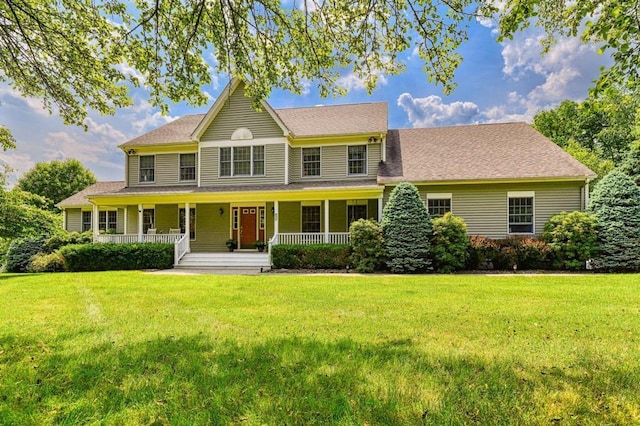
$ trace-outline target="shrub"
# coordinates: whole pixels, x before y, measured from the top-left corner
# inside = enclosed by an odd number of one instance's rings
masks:
[[[377,221],[371,220],[359,219],[351,224],[350,229],[350,243],[352,250],[351,259],[351,263],[356,271],[363,273],[370,273],[380,269],[384,266],[385,259],[384,242],[382,235],[382,228]]]
[[[73,272],[84,271],[125,270],[158,269],[167,269],[172,268],[174,259],[174,244],[150,243],[116,244],[100,243],[94,244],[74,245],[68,245],[60,249],[60,254],[64,257],[68,270]]]
[[[397,185],[393,190],[387,203],[384,208],[382,222],[383,235],[387,258],[387,265],[392,273],[412,273],[424,271],[431,266],[430,251],[430,241],[432,232],[430,218],[424,203],[420,198],[417,188],[412,184],[404,182]]]
[[[469,237],[467,269],[473,270],[482,269],[493,269],[493,260],[498,257],[500,248],[495,241],[487,237],[476,235]]]
[[[6,256],[6,268],[7,272],[27,272],[27,271],[31,257],[40,252],[44,243],[44,238],[29,238],[21,240],[13,240],[9,246]]]
[[[49,254],[39,253],[31,257],[30,262],[27,268],[28,272],[63,272],[67,270],[64,257],[60,252],[57,251]]]
[[[280,245],[272,246],[271,250],[272,264],[274,269],[345,269],[349,266],[349,260],[351,253],[351,249],[349,245],[318,244],[316,245]]]
[[[552,256],[553,267],[557,269],[579,270],[585,268],[586,261],[594,257],[597,253],[598,248],[597,233],[597,221],[595,216],[588,213],[575,211],[570,213],[564,212],[552,216],[546,223],[544,227],[543,238],[549,245],[553,251]]]
[[[74,244],[87,244],[93,242],[93,236],[91,231],[83,232],[85,233],[71,232],[61,230],[47,239],[44,243],[43,248],[43,253],[52,253],[64,246]]]
[[[594,189],[589,206],[588,211],[594,215],[598,223],[598,234],[599,252],[593,263],[595,268],[607,271],[635,271],[640,270],[640,189],[629,176],[618,170],[614,170],[607,175],[598,183]]]
[[[441,273],[448,273],[465,268],[468,256],[469,238],[467,234],[467,228],[466,224],[462,218],[455,216],[449,212],[442,217],[432,220],[432,225],[433,235],[431,243],[431,252],[435,270]]]

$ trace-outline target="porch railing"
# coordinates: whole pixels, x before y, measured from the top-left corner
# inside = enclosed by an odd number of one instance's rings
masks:
[[[174,243],[174,265],[178,265],[179,262],[182,258],[188,251],[188,242],[189,234],[186,233],[181,235],[179,239]]]
[[[305,245],[314,244],[349,244],[349,232],[331,232],[327,234],[323,233],[276,233],[270,241],[270,245],[287,244],[301,244]]]
[[[96,242],[121,244],[142,242],[145,243],[166,243],[175,244],[184,234],[144,234],[140,235],[136,234],[99,234],[97,237]]]

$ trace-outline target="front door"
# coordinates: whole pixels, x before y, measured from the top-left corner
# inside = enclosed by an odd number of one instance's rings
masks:
[[[257,239],[257,207],[240,207],[240,240],[239,238],[240,248],[244,248],[253,247]]]

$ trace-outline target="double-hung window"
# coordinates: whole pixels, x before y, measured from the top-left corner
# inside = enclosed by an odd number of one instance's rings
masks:
[[[353,201],[347,201],[347,225],[350,226],[352,222],[356,221],[360,219],[367,219],[367,200],[355,200]]]
[[[116,229],[117,213],[116,211],[99,211],[98,220],[99,230],[107,232],[108,231],[115,232]]]
[[[444,216],[447,213],[452,211],[451,202],[452,194],[448,193],[432,193],[427,195],[427,207],[429,215],[433,218],[440,217]]]
[[[146,234],[149,228],[155,228],[155,209],[151,208],[152,209],[143,209],[143,233]]]
[[[508,192],[508,230],[510,234],[534,234],[534,192]]]
[[[155,155],[140,155],[139,158],[139,182],[144,183],[150,183],[155,182]]]
[[[90,211],[83,211],[82,214],[82,232],[88,231],[92,229],[93,225],[92,224],[92,212]]]
[[[235,176],[265,176],[265,151],[264,146],[242,146],[240,147],[222,147],[219,151],[219,164],[220,176],[224,177]]]
[[[302,148],[302,177],[319,177],[321,174],[321,151],[320,147],[315,147],[311,148]]]
[[[179,180],[182,181],[196,181],[196,153],[188,153],[186,154],[179,154],[179,161],[180,173]]]
[[[195,240],[196,236],[196,208],[190,208],[189,213],[189,230],[190,240]],[[182,234],[186,233],[185,210],[185,208],[179,208],[179,226]]]
[[[352,146],[348,146],[348,175],[367,175],[367,145],[354,145]]]
[[[313,205],[309,206],[302,206],[302,233],[319,233],[321,229],[321,219],[320,205]]]

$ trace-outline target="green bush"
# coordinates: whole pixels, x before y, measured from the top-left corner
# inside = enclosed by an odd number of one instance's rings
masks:
[[[352,250],[351,259],[351,263],[356,271],[363,273],[370,273],[383,268],[385,259],[384,241],[382,235],[382,228],[377,221],[371,220],[359,219],[351,224],[349,231],[350,233],[350,243]]]
[[[549,245],[553,251],[552,256],[553,267],[556,269],[579,270],[585,268],[586,261],[593,258],[597,253],[598,249],[597,232],[597,221],[596,217],[588,213],[576,211],[570,213],[564,212],[551,216],[544,226],[543,238]]]
[[[52,253],[64,246],[75,244],[87,244],[93,242],[93,235],[91,231],[87,231],[83,233],[73,232],[69,232],[62,230],[49,237],[44,243],[43,248],[43,253]]]
[[[432,225],[433,235],[431,243],[431,252],[435,270],[440,273],[450,273],[464,268],[468,257],[469,238],[467,234],[467,228],[466,224],[462,218],[455,216],[449,212],[443,216],[432,221]]]
[[[470,236],[469,257],[467,265],[469,269],[481,269],[512,270],[516,266],[519,270],[528,269],[538,269],[542,268],[546,269],[549,267],[548,260],[552,250],[550,246],[543,241],[529,237],[519,236],[512,236],[502,239],[493,240],[489,238],[481,236]]]
[[[5,265],[7,272],[27,272],[31,257],[40,252],[44,243],[44,238],[28,238],[21,240],[15,240],[11,242],[7,251]]]
[[[5,263],[6,255],[6,254],[8,250],[11,240],[3,238],[0,238],[0,270]]]
[[[383,211],[382,223],[383,235],[387,258],[387,265],[392,273],[412,273],[425,271],[431,266],[430,251],[430,242],[432,231],[430,218],[424,202],[420,198],[417,188],[412,184],[404,182],[397,185],[392,191]]]
[[[99,243],[94,244],[70,245],[62,247],[59,251],[65,260],[68,270],[72,272],[85,271],[126,270],[159,269],[168,269],[173,267],[174,257],[174,244],[150,243],[116,244]]]
[[[593,262],[594,268],[606,271],[640,271],[640,189],[628,175],[618,170],[614,170],[605,176],[595,187],[590,202],[588,211],[594,215],[598,223],[598,235],[599,251]]]
[[[346,269],[349,265],[349,261],[351,253],[351,247],[348,245],[316,244],[318,245],[276,245],[271,248],[272,265],[274,269]]]
[[[67,270],[65,260],[63,256],[60,252],[57,251],[49,254],[43,253],[39,253],[31,257],[30,262],[27,268],[27,272],[63,272]]]

